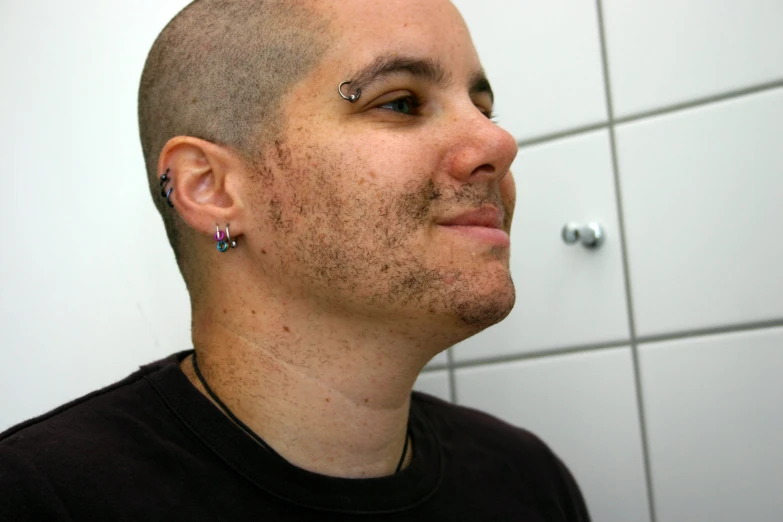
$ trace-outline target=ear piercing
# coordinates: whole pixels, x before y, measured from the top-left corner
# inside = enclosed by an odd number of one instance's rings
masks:
[[[221,252],[226,252],[229,248],[237,248],[237,241],[232,239],[231,239],[229,227],[230,226],[226,225],[225,232],[220,230],[219,226],[216,224],[216,231],[214,238],[217,243],[217,250]],[[170,174],[170,169],[167,168],[165,172],[160,175],[161,197],[165,197],[168,204],[172,209],[174,206],[169,198],[174,189],[170,186],[166,191],[166,185],[171,181]]]
[[[338,88],[338,92],[341,97],[345,100],[351,103],[355,103],[359,99],[361,95],[361,89],[359,88],[356,89],[356,93],[349,95],[345,95],[342,90],[343,85],[349,85],[353,82],[349,81],[346,81],[339,84]]]
[[[167,168],[165,172],[160,176],[160,185],[162,188],[161,193],[161,197],[165,197],[169,207],[173,208],[174,206],[170,200],[170,196],[173,191],[173,187],[170,187],[166,192],[166,186],[170,180],[169,175],[170,171],[171,170]]]
[[[236,240],[231,239],[228,225],[227,224],[225,232],[221,231],[216,224],[216,233],[213,238],[218,242],[216,246],[218,251],[222,252],[226,252],[230,246],[232,248],[237,248],[237,244]]]

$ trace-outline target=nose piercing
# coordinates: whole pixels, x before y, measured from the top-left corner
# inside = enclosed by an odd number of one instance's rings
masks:
[[[355,94],[347,95],[343,94],[342,87],[345,85],[349,85],[353,82],[349,81],[345,81],[340,83],[338,87],[338,92],[343,99],[350,102],[350,103],[354,103],[358,100],[361,95],[361,89],[359,88],[357,89]]]

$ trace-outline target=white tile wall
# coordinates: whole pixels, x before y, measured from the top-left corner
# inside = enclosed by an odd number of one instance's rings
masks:
[[[420,374],[414,385],[414,389],[440,398],[447,401],[451,401],[450,394],[449,372],[443,369],[438,371],[430,371]]]
[[[493,0],[454,0],[465,18],[496,97],[496,110],[500,124],[520,140],[534,136],[562,131],[575,127],[606,121],[607,117],[602,71],[596,6],[594,2],[548,2]]]
[[[783,431],[783,378],[783,327],[767,330],[744,332],[642,345],[640,350],[641,370],[657,522],[707,521],[714,522],[780,522],[783,518],[783,451],[781,435]]]
[[[528,429],[542,437],[571,469],[585,496],[593,520],[604,522],[648,522],[647,496],[642,457],[642,447],[631,354],[629,347],[456,370],[457,401],[461,404],[482,409],[511,423]]]
[[[783,225],[783,88],[618,126],[617,139],[628,249],[637,332],[640,336],[783,318],[783,242],[781,232]]]
[[[623,0],[602,0],[603,6],[615,118],[775,80],[783,80],[783,3],[779,0],[666,0],[645,1]]]
[[[616,200],[608,131],[596,131],[567,139],[522,149],[513,166],[517,187],[517,203],[511,237],[511,267],[517,293],[517,302],[511,314],[505,321],[454,347],[455,360],[462,362],[473,359],[513,355],[573,345],[629,340],[628,321]],[[561,229],[567,221],[585,222],[598,221],[604,226],[607,236],[605,244],[594,252],[579,245],[566,246],[561,237]]]
[[[427,366],[430,367],[438,366],[439,367],[447,365],[447,350],[438,354],[434,357],[428,362]]]

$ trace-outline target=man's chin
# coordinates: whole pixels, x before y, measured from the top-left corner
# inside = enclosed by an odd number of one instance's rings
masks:
[[[459,323],[471,331],[471,335],[479,332],[498,323],[507,317],[513,308],[515,301],[515,292],[513,284],[509,281],[509,286],[487,295],[476,296],[472,299],[465,299],[455,302],[452,309]]]

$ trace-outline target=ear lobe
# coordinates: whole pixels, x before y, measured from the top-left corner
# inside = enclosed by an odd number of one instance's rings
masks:
[[[170,140],[162,150],[159,161],[159,172],[165,172],[168,168],[169,188],[174,188],[170,198],[174,206],[173,211],[178,212],[181,218],[193,229],[206,234],[213,234],[216,224],[223,226],[230,223],[237,234],[241,233],[238,221],[239,206],[231,188],[238,184],[228,182],[231,177],[237,175],[242,167],[242,163],[234,152],[227,148],[194,137],[175,137]]]

